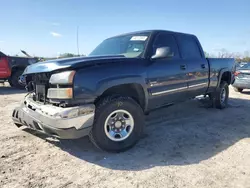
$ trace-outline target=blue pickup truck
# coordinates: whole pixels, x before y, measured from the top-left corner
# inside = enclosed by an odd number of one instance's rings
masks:
[[[206,58],[200,43],[196,36],[189,34],[160,30],[150,30],[130,33],[108,38],[99,45],[86,57],[71,58],[41,62],[28,66],[22,75],[24,83],[29,93],[20,106],[13,111],[12,118],[18,127],[24,126],[63,139],[74,139],[89,135],[95,145],[104,150],[112,152],[119,152],[127,150],[136,144],[142,135],[144,127],[144,115],[155,109],[187,100],[199,95],[209,95],[216,108],[222,109],[226,107],[228,102],[229,90],[228,86],[234,81],[235,64],[234,59],[228,59]]]

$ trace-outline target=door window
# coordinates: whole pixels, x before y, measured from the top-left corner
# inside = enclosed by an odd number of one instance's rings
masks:
[[[175,39],[171,34],[161,33],[156,37],[156,38],[153,44],[153,50],[152,54],[155,54],[156,53],[156,49],[162,47],[169,47],[174,56],[172,57],[175,58],[179,58],[179,56],[178,47]]]
[[[196,37],[185,35],[178,35],[177,38],[180,49],[180,53],[181,53],[183,59],[193,59],[202,58],[201,54],[200,49],[195,38]]]

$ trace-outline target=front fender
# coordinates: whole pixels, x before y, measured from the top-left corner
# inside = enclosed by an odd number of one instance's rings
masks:
[[[147,97],[147,88],[145,80],[145,76],[144,74],[132,75],[133,74],[127,75],[123,74],[110,75],[104,71],[101,72],[97,71],[91,72],[93,71],[83,71],[85,72],[80,72],[76,73],[74,80],[74,98],[76,99],[83,100],[87,99],[87,101],[92,102],[98,97],[102,95],[106,90],[112,87],[124,84],[137,84],[141,85],[145,94],[145,97]]]
[[[96,93],[98,96],[102,95],[103,92],[112,87],[121,85],[126,84],[137,84],[141,85],[145,93],[145,91],[146,85],[144,79],[142,77],[135,75],[130,75],[132,76],[113,77],[112,77],[99,81],[96,87]]]

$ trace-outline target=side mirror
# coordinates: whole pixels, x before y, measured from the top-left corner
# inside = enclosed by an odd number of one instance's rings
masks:
[[[155,55],[152,56],[151,59],[156,59],[169,58],[174,56],[174,55],[173,51],[172,53],[170,47],[160,47],[156,49],[156,51]]]

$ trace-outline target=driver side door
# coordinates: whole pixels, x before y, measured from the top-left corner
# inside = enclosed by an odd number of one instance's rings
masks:
[[[162,47],[168,47],[171,51],[173,55],[172,57],[159,59],[151,60],[152,61],[148,67],[148,80],[147,80],[149,96],[149,108],[152,109],[171,104],[181,101],[185,101],[188,97],[188,93],[187,80],[188,80],[187,73],[187,66],[184,60],[180,58],[179,52],[176,40],[173,34],[166,33],[162,32],[157,35],[153,44],[152,54],[154,54],[157,48]]]

